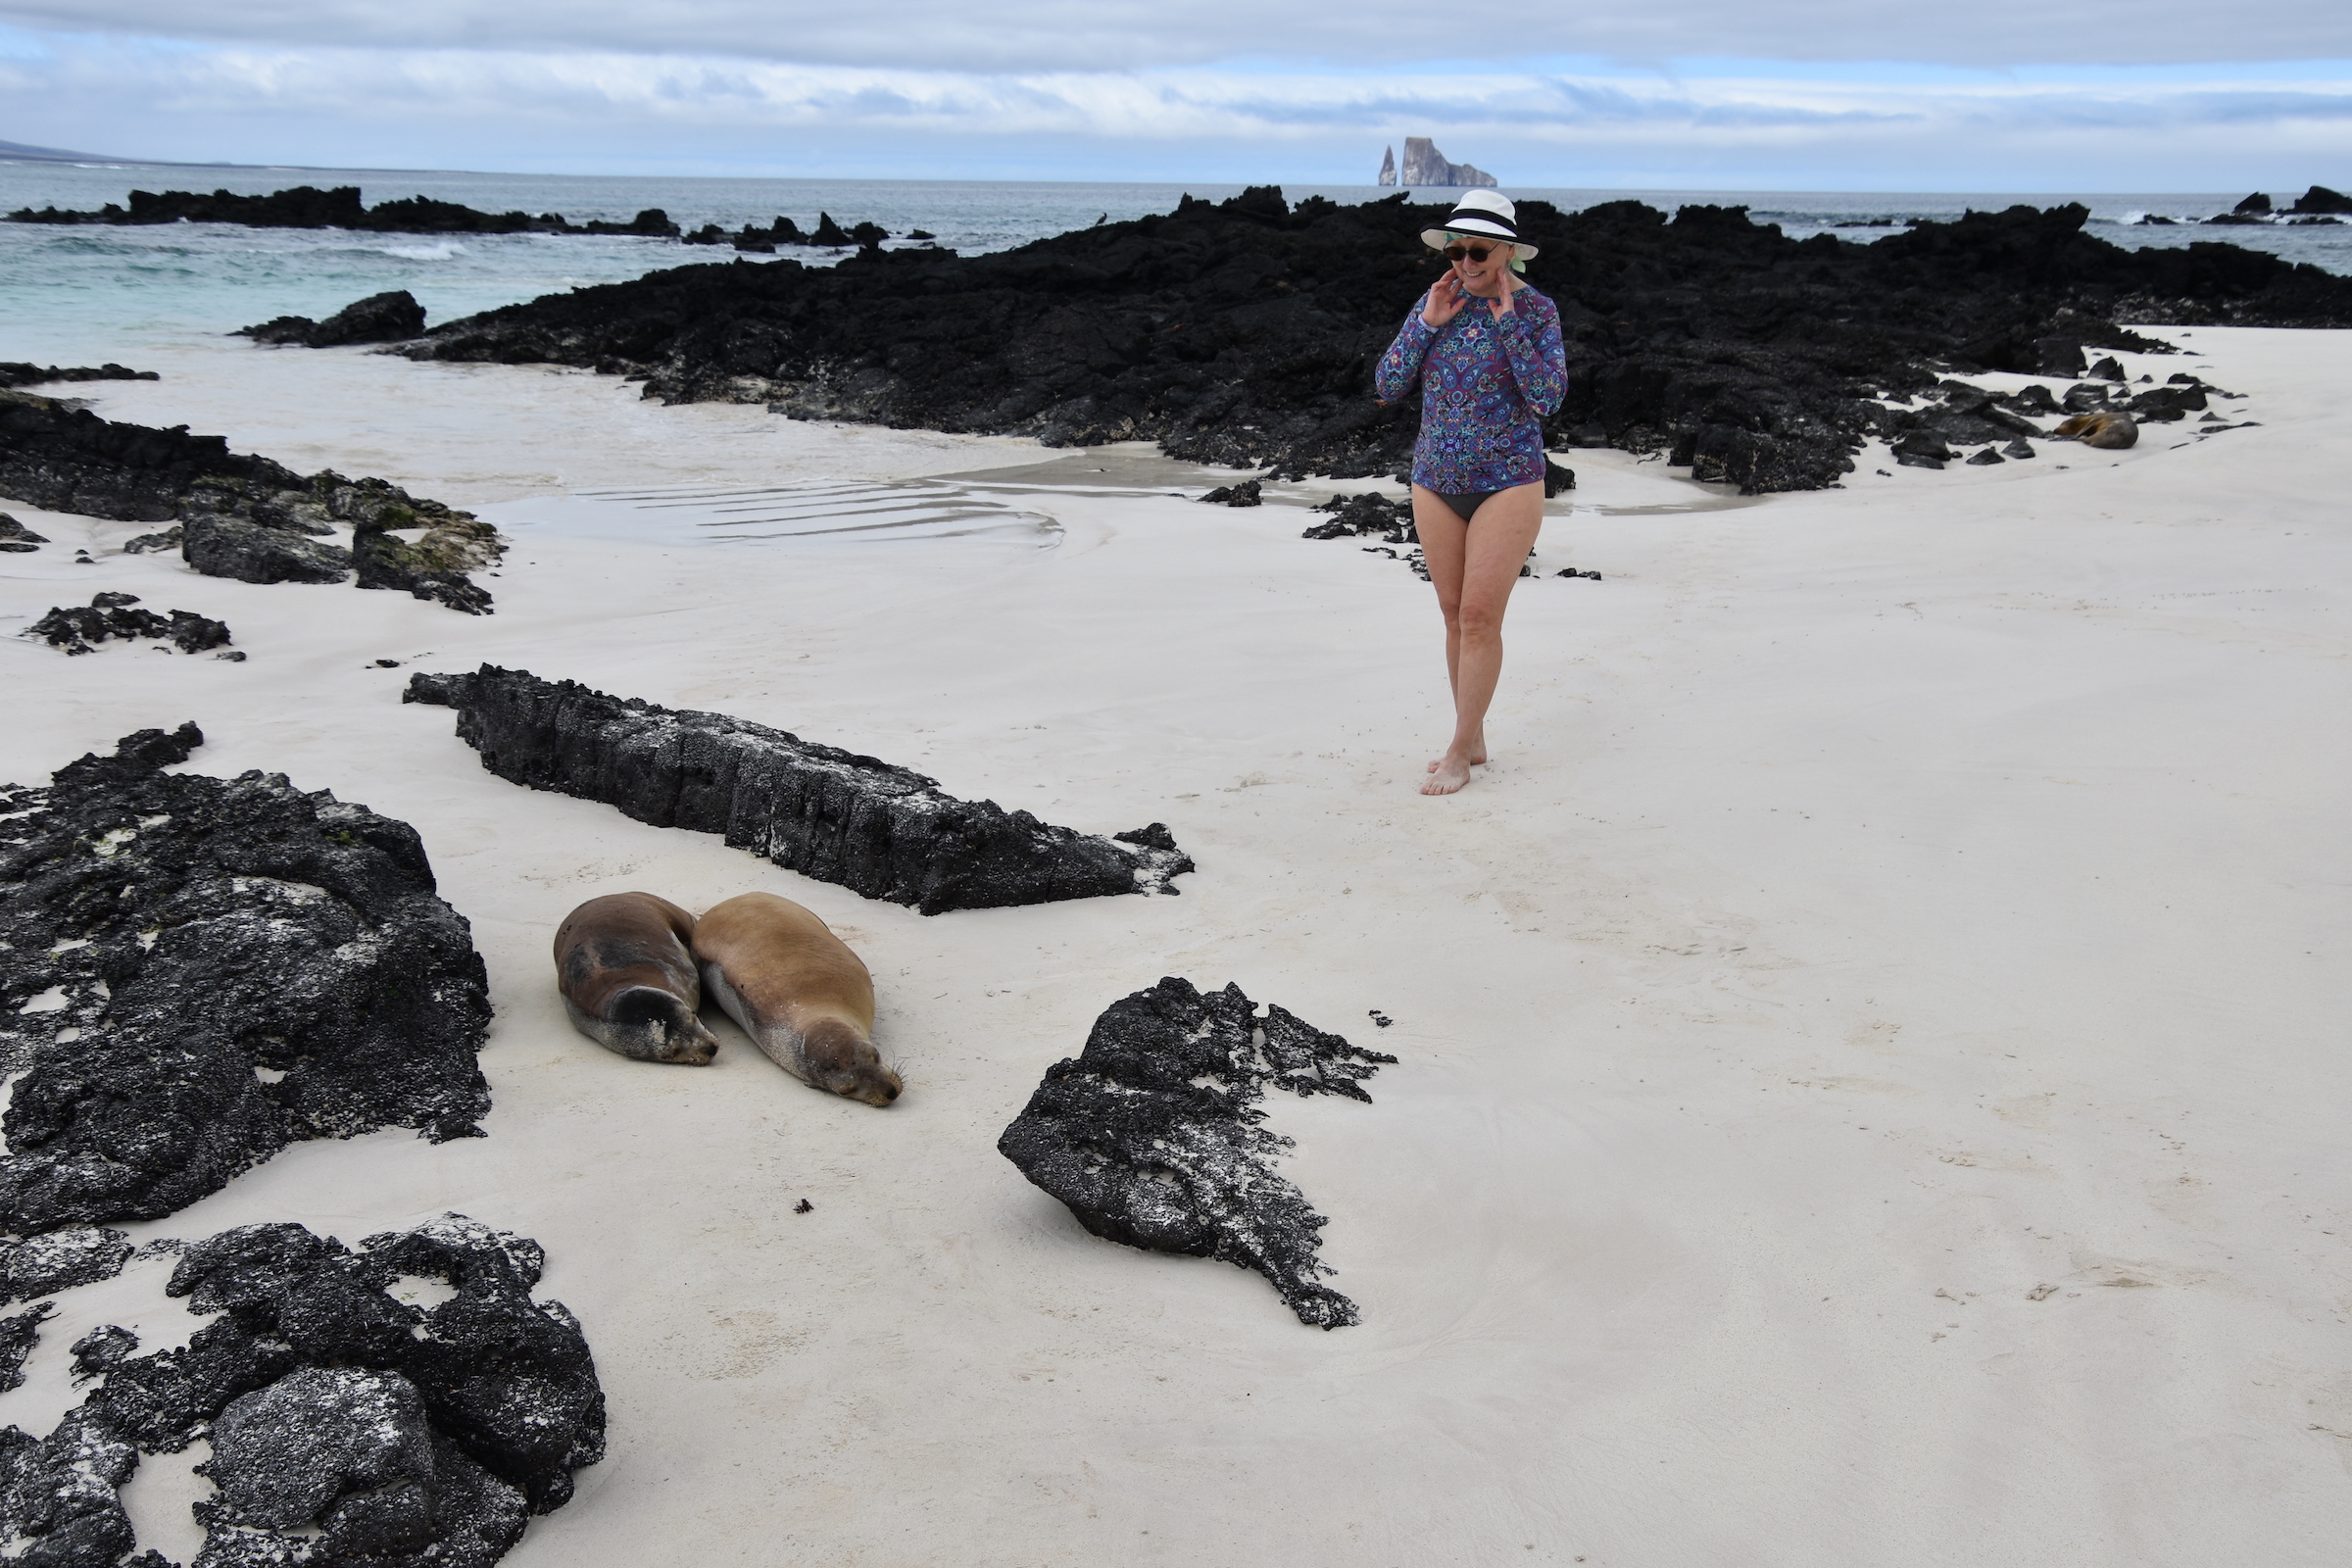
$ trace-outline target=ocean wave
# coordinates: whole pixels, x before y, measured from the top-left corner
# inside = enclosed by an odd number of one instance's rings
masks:
[[[467,254],[466,247],[449,242],[428,245],[395,245],[369,248],[379,253],[405,259],[422,261],[435,261],[448,260]]]

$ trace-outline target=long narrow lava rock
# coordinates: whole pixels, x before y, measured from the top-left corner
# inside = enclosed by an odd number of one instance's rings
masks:
[[[1129,893],[1175,892],[1170,879],[1195,868],[1160,822],[1106,838],[1042,822],[1026,811],[956,799],[920,773],[723,714],[673,710],[484,663],[475,674],[414,675],[403,701],[454,708],[459,737],[480,752],[485,768],[514,783],[605,803],[653,825],[720,833],[728,844],[763,856],[786,868],[928,914]]]

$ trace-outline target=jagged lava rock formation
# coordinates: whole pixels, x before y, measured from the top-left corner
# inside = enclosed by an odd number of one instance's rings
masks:
[[[347,479],[330,469],[305,477],[265,457],[231,453],[224,438],[106,420],[89,412],[32,394],[0,390],[0,493],[46,509],[122,520],[179,521],[181,556],[201,573],[257,583],[344,581],[356,569],[360,588],[401,590],[468,613],[491,613],[492,596],[467,574],[495,564],[507,547],[495,529],[472,514],[410,494],[380,478]],[[352,528],[351,547],[318,541],[333,536],[339,524]],[[395,531],[424,529],[413,543]],[[152,549],[160,535],[131,542]]]
[[[79,382],[121,380],[159,380],[159,372],[134,370],[111,362],[101,367],[43,367],[22,362],[0,362],[0,388],[12,388],[48,382]]]
[[[1041,822],[1028,812],[956,799],[920,773],[727,715],[662,708],[487,664],[472,674],[415,674],[403,700],[457,709],[457,735],[480,752],[484,768],[514,783],[612,805],[639,822],[722,834],[726,842],[808,876],[930,914],[1128,893],[1175,892],[1170,879],[1195,868],[1159,822],[1106,839]]]
[[[242,1226],[182,1249],[166,1293],[214,1317],[180,1348],[137,1357],[138,1335],[118,1325],[99,1328],[73,1347],[76,1379],[97,1385],[46,1440],[0,1429],[0,1524],[24,1552],[13,1560],[58,1568],[113,1568],[137,1545],[119,1493],[144,1453],[176,1452],[207,1437],[213,1453],[198,1468],[219,1490],[196,1507],[208,1539],[197,1560],[208,1568],[287,1568],[296,1564],[488,1568],[521,1537],[528,1515],[558,1508],[572,1494],[572,1472],[603,1457],[606,1408],[588,1346],[577,1322],[560,1303],[530,1298],[544,1263],[539,1245],[453,1214],[407,1231],[368,1237],[356,1252],[292,1223]],[[402,1275],[438,1279],[456,1294],[427,1311],[398,1299],[389,1289]],[[165,1559],[150,1550],[123,1568],[160,1568]]]
[[[1495,187],[1499,183],[1496,177],[1466,163],[1450,163],[1436,146],[1433,139],[1425,137],[1404,138],[1404,157],[1396,183],[1405,187]]]
[[[247,336],[263,343],[318,348],[401,341],[421,335],[426,321],[425,311],[406,289],[379,293],[355,302],[321,320],[290,315],[239,329],[231,335]]]
[[[461,362],[564,364],[645,377],[646,395],[671,402],[762,402],[790,416],[1032,436],[1058,446],[1149,438],[1187,462],[1351,476],[1389,475],[1405,466],[1418,424],[1414,409],[1373,402],[1371,368],[1441,264],[1418,237],[1449,209],[1397,196],[1349,208],[1259,187],[1220,205],[1187,198],[1174,213],[1074,231],[1001,254],[866,249],[826,270],[787,261],[695,266],[547,297],[444,324],[400,353]],[[1533,199],[1517,204],[1523,231],[1544,250],[1529,278],[1560,305],[1569,362],[1570,392],[1546,427],[1549,443],[1666,452],[1748,492],[1816,488],[1838,481],[1864,436],[1888,434],[1890,415],[1876,398],[1924,391],[1955,371],[2071,373],[2084,346],[2158,349],[2119,321],[2352,326],[2352,279],[2226,244],[2127,250],[2083,233],[2082,206],[1973,214],[1862,245],[1826,234],[1799,242],[1733,208],[1687,206],[1673,217],[1629,200],[1565,214]]]
[[[1293,1141],[1265,1129],[1258,1102],[1268,1088],[1371,1101],[1360,1082],[1396,1057],[1356,1048],[1272,1004],[1262,1020],[1237,984],[1205,996],[1183,978],[1172,977],[1115,1003],[1099,1017],[1079,1057],[1056,1062],[997,1147],[1034,1184],[1064,1203],[1092,1234],[1139,1249],[1219,1258],[1265,1275],[1303,1323],[1330,1329],[1359,1322],[1354,1302],[1320,1282],[1331,1270],[1318,1258],[1319,1233],[1328,1222],[1273,1165]]]
[[[231,779],[163,772],[203,742],[194,724],[127,736],[113,757],[84,756],[41,788],[0,787],[0,1071],[19,1073],[3,1120],[9,1152],[0,1157],[0,1231],[24,1237],[70,1225],[169,1215],[298,1140],[344,1137],[388,1126],[413,1127],[435,1141],[475,1135],[490,1099],[475,1058],[491,1017],[484,970],[466,920],[438,897],[422,846],[409,825],[256,771]]]
[[[72,656],[91,653],[95,644],[111,639],[156,638],[168,640],[187,655],[226,646],[232,639],[225,623],[184,610],[172,610],[169,618],[131,607],[140,603],[138,596],[120,592],[99,592],[87,607],[55,607],[22,634],[40,639]]]

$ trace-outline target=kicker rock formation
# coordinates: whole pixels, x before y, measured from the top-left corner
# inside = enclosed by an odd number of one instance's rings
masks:
[[[1404,141],[1404,155],[1399,182],[1405,187],[1494,187],[1498,185],[1496,177],[1466,163],[1453,163],[1446,160],[1430,137],[1407,137]]]

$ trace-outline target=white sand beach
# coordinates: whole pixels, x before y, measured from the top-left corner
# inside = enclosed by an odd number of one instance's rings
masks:
[[[482,620],[392,593],[216,580],[120,544],[150,527],[3,508],[57,543],[0,560],[0,632],[108,588],[227,620],[244,663],[111,644],[82,659],[7,635],[0,777],[27,783],[137,727],[199,723],[193,771],[273,770],[414,823],[489,966],[488,1137],[432,1146],[400,1131],[297,1147],[134,1240],[291,1218],[350,1242],[453,1209],[543,1243],[550,1295],[583,1321],[610,1403],[611,1454],[506,1559],[516,1568],[1563,1564],[1609,1568],[2163,1568],[2340,1562],[2352,1517],[2352,1187],[2344,1154],[2352,664],[2352,337],[2337,332],[2166,328],[2189,353],[2132,365],[2245,392],[2223,434],[2158,423],[2127,454],[2049,443],[2036,461],[1928,472],[1866,460],[1845,489],[1739,503],[1620,452],[1562,453],[1582,482],[1551,507],[1537,564],[1603,574],[1519,585],[1488,769],[1458,798],[1414,793],[1449,723],[1432,593],[1399,564],[1347,542],[1304,542],[1296,506],[1229,512],[1152,492],[1148,454],[787,422],[756,408],[658,408],[611,377],[222,344],[154,363],[163,380],[68,388],[107,416],[214,432],[296,467],[378,475],[496,520],[514,539]],[[408,675],[487,662],[791,729],[1092,833],[1164,821],[1200,865],[1175,896],[918,916],[600,805],[521,789],[485,772],[442,709],[400,704]],[[1368,1083],[1373,1102],[1271,1104],[1360,1327],[1304,1329],[1257,1275],[1100,1242],[995,1152],[996,1137],[1106,1004],[1168,974],[1246,992],[1400,1059]],[[572,1030],[553,987],[552,929],[578,902],[635,888],[699,908],[757,888],[808,903],[865,956],[881,993],[877,1040],[908,1087],[886,1112],[803,1088],[734,1031],[706,1070],[627,1062]],[[924,491],[1004,509],[1003,526],[757,540],[710,538],[703,512],[564,501],[572,493],[893,483],[1055,461],[1062,484]],[[66,1347],[133,1310],[150,1347],[196,1326],[149,1264],[66,1297],[0,1420],[41,1433],[71,1404]],[[187,1561],[201,1445],[129,1483],[141,1543]]]

